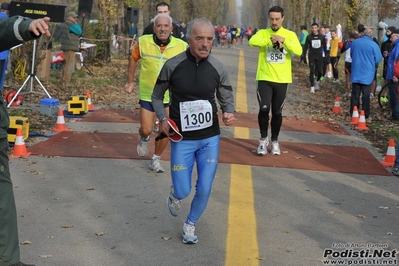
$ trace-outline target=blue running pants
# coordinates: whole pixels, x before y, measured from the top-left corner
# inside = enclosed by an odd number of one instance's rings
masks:
[[[196,189],[194,197],[191,204],[191,208],[187,219],[194,223],[197,223],[206,208],[211,193],[213,181],[216,173],[218,163],[220,142],[220,136],[217,135],[209,138],[198,140],[183,140],[179,142],[171,142],[171,170],[172,182],[174,191],[173,194],[177,199],[181,200],[190,195],[192,183],[192,175],[194,164],[196,162],[198,177],[196,183]]]

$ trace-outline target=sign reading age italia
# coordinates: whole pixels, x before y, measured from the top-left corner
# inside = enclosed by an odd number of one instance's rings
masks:
[[[11,1],[9,9],[10,9],[10,16],[18,15],[20,16],[27,17],[33,19],[42,18],[46,16],[51,18],[51,22],[63,22],[65,19],[65,10],[66,6],[60,5],[41,4],[37,3],[31,3],[19,2]]]

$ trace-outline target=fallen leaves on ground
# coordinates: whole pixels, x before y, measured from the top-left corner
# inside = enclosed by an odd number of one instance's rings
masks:
[[[295,104],[298,113],[306,114],[313,119],[320,119],[324,121],[328,121],[334,130],[340,131],[340,126],[332,124],[332,121],[337,121],[347,126],[351,120],[350,107],[350,97],[343,96],[346,91],[345,75],[342,61],[339,65],[340,70],[339,75],[340,83],[332,83],[332,79],[327,79],[319,84],[321,89],[310,95],[309,67],[303,64],[299,64],[294,58],[293,67],[293,84],[295,89],[290,89],[288,98],[290,99],[287,104]],[[379,150],[381,154],[385,155],[388,145],[389,139],[392,138],[396,141],[399,135],[399,129],[398,124],[387,119],[390,114],[390,110],[382,110],[378,103],[378,97],[371,98],[371,109],[370,113],[373,121],[366,123],[370,129],[366,131],[357,131],[357,135],[361,136]],[[336,114],[332,112],[337,95],[340,97],[340,101],[341,113]]]
[[[63,87],[61,81],[61,69],[51,71],[50,79],[41,81],[51,96],[60,100],[60,104],[66,106],[69,96],[84,95],[88,89],[93,106],[134,110],[138,108],[137,84],[132,94],[127,94],[124,89],[127,78],[127,71],[128,63],[127,56],[117,58],[112,58],[111,62],[89,62],[88,66],[95,77],[90,76],[85,68],[74,72],[69,86]],[[350,97],[343,97],[345,90],[345,79],[343,63],[339,63],[340,73],[340,83],[334,83],[329,79],[321,83],[320,88],[315,94],[309,94],[309,67],[299,63],[296,57],[293,63],[293,83],[288,92],[287,103],[298,113],[306,114],[310,119],[320,119],[337,131],[343,130],[335,121],[348,125],[351,119],[349,109]],[[362,136],[374,146],[378,148],[381,154],[385,154],[390,137],[396,139],[399,134],[398,125],[388,120],[389,111],[384,111],[379,107],[377,97],[371,99],[371,110],[372,122],[367,124],[371,129],[367,131],[358,131],[358,135]],[[16,115],[28,117],[30,121],[30,132],[42,134],[53,134],[52,130],[58,118],[40,114],[39,109],[41,99],[48,96],[34,93],[24,94],[24,105],[9,109],[10,115]],[[5,85],[4,94],[11,89],[18,90],[22,83],[12,78],[7,78]],[[337,95],[340,97],[341,113],[336,114],[332,112]],[[34,91],[42,92],[42,88],[34,81]],[[28,138],[25,142],[29,146],[32,140]],[[136,71],[136,83],[140,71]]]

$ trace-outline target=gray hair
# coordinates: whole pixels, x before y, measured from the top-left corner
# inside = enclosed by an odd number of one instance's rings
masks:
[[[366,36],[373,37],[373,33],[371,28],[366,28],[365,32],[364,30],[364,35]]]
[[[206,18],[195,18],[187,24],[186,37],[187,40],[190,40],[192,36],[192,30],[194,27],[194,25],[199,24],[202,26],[208,25],[209,26],[212,28],[213,32],[213,34],[215,30],[213,25],[210,20],[209,20]]]
[[[158,19],[161,18],[168,18],[170,22],[169,24],[172,25],[172,21],[173,21],[171,17],[167,14],[163,13],[159,14],[158,14],[154,17],[153,21],[154,19],[154,26],[155,26]]]

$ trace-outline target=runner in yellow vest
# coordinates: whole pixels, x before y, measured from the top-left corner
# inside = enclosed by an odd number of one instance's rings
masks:
[[[172,18],[166,14],[158,14],[154,19],[154,35],[144,35],[140,37],[139,42],[133,51],[129,62],[128,79],[125,89],[127,93],[132,93],[134,86],[134,74],[139,60],[141,60],[139,83],[140,123],[141,125],[139,130],[140,138],[137,148],[137,152],[140,156],[144,157],[148,155],[148,146],[153,128],[153,123],[155,118],[155,114],[151,100],[151,96],[159,73],[165,62],[176,55],[186,50],[187,43],[179,39],[172,37],[171,33],[173,29],[172,22]],[[164,138],[155,142],[155,151],[149,166],[154,172],[159,173],[164,172],[160,159],[162,154],[168,143],[168,139]],[[169,95],[165,95],[164,102],[165,111],[169,114]]]

